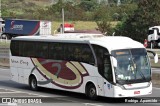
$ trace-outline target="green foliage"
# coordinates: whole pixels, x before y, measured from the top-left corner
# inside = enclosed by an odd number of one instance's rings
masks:
[[[123,20],[127,13],[127,15],[131,12],[135,5],[134,3],[130,4],[125,4],[125,2],[128,3],[127,0],[120,0],[123,1],[124,5],[116,6],[116,0],[109,0],[109,4],[108,6],[105,2],[105,0],[99,4],[98,5],[97,0],[80,0],[82,1],[76,0],[78,1],[72,0],[65,0],[67,2],[64,2],[64,0],[60,0],[54,4],[51,5],[51,0],[2,0],[2,16],[5,17],[13,17],[13,16],[17,18],[36,19],[39,19],[56,20],[60,21],[62,16],[61,15],[61,10],[63,6],[65,13],[65,19],[66,21],[70,20],[74,21],[76,20],[91,21],[103,19],[100,17],[103,16],[108,18],[106,19],[111,18],[113,22],[114,20],[118,21]],[[115,13],[118,13],[119,17],[115,16]],[[101,11],[102,11],[103,14],[101,14]],[[98,15],[97,16],[95,15],[96,13]],[[44,5],[47,4],[48,2],[48,5]],[[100,14],[102,15],[98,16]],[[132,1],[134,0],[129,0]]]
[[[159,16],[160,12],[160,0],[140,0],[138,4],[138,8],[134,11],[134,13],[130,15],[126,21],[121,24],[122,25],[117,26],[116,31],[116,35],[118,35],[127,36],[132,38],[138,41],[143,42],[147,37],[148,28],[155,25],[159,25],[160,24],[160,20]]]
[[[85,10],[86,11],[91,11],[95,10],[95,9],[97,6],[97,1],[95,0],[81,0],[81,4],[80,2],[79,7]]]
[[[48,5],[45,5],[47,0],[2,0],[2,16],[4,17],[8,17],[25,19],[44,20],[61,21],[62,19],[61,11],[63,7],[64,9],[65,17],[65,21],[75,21],[79,20],[84,21],[93,21],[97,23],[97,25],[102,32],[107,32],[107,34],[111,35],[113,31],[112,25],[110,23],[113,21],[125,21],[133,12],[137,7],[137,3],[136,5],[137,0],[121,0],[122,4],[120,6],[116,6],[117,0],[108,0],[108,4],[104,1],[99,4],[98,5],[97,0],[82,0],[79,2],[74,1],[76,0],[65,0],[68,2],[64,2],[64,0],[57,0],[59,1],[54,4],[49,4],[51,3],[50,1],[52,0],[48,0]],[[120,26],[124,26],[124,23],[118,26],[116,30],[117,30],[123,27]]]
[[[129,15],[133,13],[133,11],[137,8],[136,4],[132,3],[134,4],[119,5],[121,6],[111,5],[113,6],[109,5],[106,5],[104,4],[100,6],[99,7],[94,13],[94,19],[96,22],[100,30],[100,31],[105,32],[107,32],[108,35],[111,35],[113,32],[113,28],[112,28],[110,23],[113,21],[125,21],[128,17]]]
[[[101,32],[107,35],[111,35],[113,31],[112,30],[110,21],[106,20],[100,20],[102,21],[98,21],[96,22],[98,27]]]

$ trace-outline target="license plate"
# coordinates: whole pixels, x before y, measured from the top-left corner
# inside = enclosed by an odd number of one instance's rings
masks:
[[[134,91],[134,94],[140,94],[140,91]]]

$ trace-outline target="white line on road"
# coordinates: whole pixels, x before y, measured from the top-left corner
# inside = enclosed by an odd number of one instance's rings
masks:
[[[152,88],[160,90],[160,88],[154,87]]]
[[[18,106],[18,105],[14,103],[10,103],[6,104],[4,103],[0,103],[0,106]]]
[[[11,93],[20,93],[18,92],[0,92],[0,94]]]
[[[55,98],[58,100],[62,100],[71,102],[75,103],[79,103],[79,101],[73,100],[64,99],[60,98]],[[86,106],[104,106],[102,105],[90,103],[81,103],[84,104]]]
[[[104,106],[102,105],[89,103],[83,103],[87,106]]]
[[[0,89],[4,89],[6,91],[13,91],[11,92],[3,92],[3,94],[8,93],[25,93],[29,95],[33,95],[40,97],[48,97],[50,96],[41,95],[33,93],[20,91],[7,89],[5,88],[0,88]],[[20,97],[25,97],[23,96],[22,96]],[[2,93],[1,91],[0,93]],[[32,97],[34,96],[30,96]],[[28,97],[28,96],[27,95],[27,97]]]

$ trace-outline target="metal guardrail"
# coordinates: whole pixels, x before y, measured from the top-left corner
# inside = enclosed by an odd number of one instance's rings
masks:
[[[7,43],[11,41],[9,40],[6,38],[7,39],[2,39],[0,35],[0,42],[2,42]]]
[[[0,47],[0,58],[9,58],[9,48]]]

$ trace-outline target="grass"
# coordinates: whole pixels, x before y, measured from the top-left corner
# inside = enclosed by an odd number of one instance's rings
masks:
[[[83,30],[86,29],[84,30],[90,29],[94,29],[99,27],[97,26],[96,22],[88,21],[74,21],[72,22],[64,22],[66,23],[70,23],[74,24],[75,31],[76,30]],[[52,24],[52,35],[56,29],[57,30],[62,22],[53,21]]]
[[[74,21],[72,22],[64,22],[66,23],[70,23],[74,24],[75,31],[76,30],[92,30],[99,27],[97,26],[96,22],[92,21]],[[54,34],[54,31],[57,30],[62,22],[53,21],[52,24],[52,34]],[[115,27],[117,25],[118,21],[113,21],[115,22],[111,22],[111,27]]]
[[[160,54],[160,51],[156,51],[157,54]]]
[[[34,3],[39,6],[46,6],[51,5],[51,1],[49,0],[27,0],[25,1]]]
[[[146,49],[149,50],[156,52],[158,55],[159,59],[158,63],[154,63],[153,55],[150,53],[147,54],[151,57],[151,62],[150,60],[151,64],[151,66],[156,68],[160,68],[160,50],[158,49]]]
[[[154,68],[160,68],[160,60],[158,63],[154,63],[154,60],[152,58],[151,60],[150,63],[151,61],[151,66]]]
[[[10,46],[10,42],[6,41],[8,42],[2,41],[0,41],[0,47],[8,48]]]
[[[32,1],[30,2],[34,3],[39,6],[45,6],[43,7],[51,5],[50,3],[46,2],[40,2]]]

